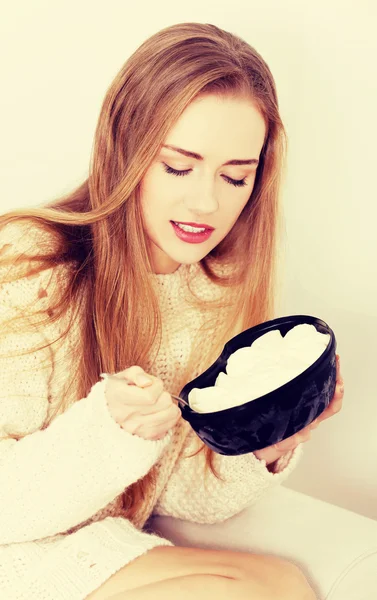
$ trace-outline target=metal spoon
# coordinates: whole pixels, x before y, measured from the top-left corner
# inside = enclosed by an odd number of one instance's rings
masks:
[[[189,403],[185,400],[179,397],[172,394],[170,394],[172,398],[182,403],[190,408],[190,407]],[[102,375],[100,376],[105,375],[109,378],[121,379],[120,377],[117,377],[113,374],[100,374]],[[129,385],[135,385],[135,384],[126,378],[123,378],[124,381]]]
[[[189,403],[181,398],[172,394],[170,394],[172,398],[174,398],[176,400],[181,402],[187,406],[190,407]]]

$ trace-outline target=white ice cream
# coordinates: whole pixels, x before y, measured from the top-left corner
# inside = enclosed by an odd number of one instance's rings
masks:
[[[195,387],[189,394],[188,398],[191,408],[199,413],[215,412],[253,400],[278,388],[294,378],[305,370],[318,359],[325,350],[330,340],[330,335],[319,333],[313,325],[302,324],[292,328],[283,338],[279,330],[273,330],[261,336],[250,346],[241,348],[229,356],[226,367],[226,373],[219,373],[214,386],[200,389]]]

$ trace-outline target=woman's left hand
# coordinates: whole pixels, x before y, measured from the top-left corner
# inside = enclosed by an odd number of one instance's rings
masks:
[[[311,437],[311,431],[317,427],[320,422],[332,416],[341,410],[344,393],[344,383],[340,371],[339,355],[336,355],[336,388],[333,398],[325,410],[310,424],[292,436],[281,441],[281,442],[260,450],[254,451],[254,455],[259,459],[264,459],[268,465],[276,461],[282,456],[297,447],[300,443],[308,441]]]

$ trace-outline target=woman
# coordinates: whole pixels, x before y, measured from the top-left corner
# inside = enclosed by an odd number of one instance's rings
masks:
[[[167,514],[205,524],[225,520],[260,498],[269,487],[283,481],[297,464],[302,444],[319,422],[340,409],[343,394],[338,367],[338,385],[331,406],[308,428],[273,447],[237,457],[219,456],[201,444],[171,397],[216,359],[226,341],[241,331],[273,317],[273,275],[278,213],[278,197],[284,154],[284,135],[273,78],[261,55],[239,38],[210,24],[184,23],[166,28],[150,38],[128,59],[106,94],[97,127],[89,177],[75,192],[48,205],[9,212],[1,217],[1,296],[0,589],[4,598],[84,599],[125,598],[129,600],[206,597],[313,599],[315,595],[302,573],[287,560],[245,553],[179,548],[147,529],[152,514]]]

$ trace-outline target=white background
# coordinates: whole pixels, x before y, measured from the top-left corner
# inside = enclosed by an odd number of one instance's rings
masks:
[[[0,158],[0,211],[50,201],[68,192],[86,178],[96,122],[106,90],[126,59],[145,39],[165,26],[184,21],[210,22],[240,36],[257,49],[269,64],[276,80],[283,120],[289,136],[289,162],[283,197],[285,217],[285,239],[281,248],[281,293],[278,314],[312,314],[328,322],[336,334],[345,384],[344,406],[341,412],[314,431],[312,440],[306,444],[303,460],[285,485],[377,519],[377,368],[376,338],[377,334],[376,155],[377,126],[376,41],[377,13],[375,1],[319,0],[312,3],[295,0],[276,1],[234,0],[222,3],[191,0],[188,7],[171,0],[149,3],[40,0],[7,3],[2,9],[0,31],[2,66],[0,105],[1,133]]]

